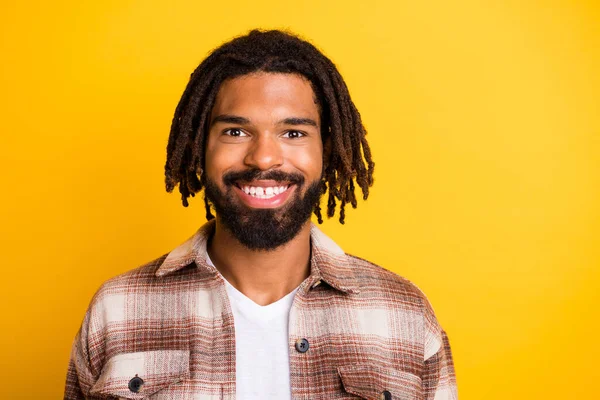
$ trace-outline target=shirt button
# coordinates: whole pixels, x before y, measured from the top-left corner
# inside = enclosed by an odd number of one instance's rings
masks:
[[[384,390],[381,394],[379,398],[381,399],[379,400],[392,400],[392,396],[390,392],[386,390]]]
[[[295,347],[297,351],[301,353],[305,353],[309,348],[309,343],[307,339],[303,338],[302,339],[298,339],[295,344]]]
[[[136,373],[136,376],[130,380],[128,386],[130,391],[136,393],[138,393],[144,383],[144,381],[139,377],[138,377]]]

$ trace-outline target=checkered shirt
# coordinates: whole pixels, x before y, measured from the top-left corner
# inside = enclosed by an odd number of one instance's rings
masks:
[[[205,224],[190,238],[172,251],[142,266],[106,281],[94,295],[73,344],[66,380],[65,399],[195,399],[200,400],[235,399],[236,379],[234,319],[222,275],[206,261],[207,240],[214,230],[214,220]],[[289,314],[289,340],[291,392],[293,399],[402,399],[457,400],[455,373],[448,339],[425,296],[414,284],[392,272],[345,252],[316,226],[311,224],[311,273],[300,285]]]

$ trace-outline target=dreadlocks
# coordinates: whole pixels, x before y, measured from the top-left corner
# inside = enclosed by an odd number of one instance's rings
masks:
[[[175,111],[167,147],[167,159],[165,167],[166,192],[171,192],[178,183],[184,207],[188,207],[188,197],[193,196],[204,187],[204,151],[210,116],[219,88],[224,80],[256,72],[298,73],[310,81],[317,98],[322,123],[321,136],[324,144],[331,137],[331,151],[325,152],[329,158],[324,160],[324,171],[321,183],[322,194],[329,190],[327,209],[327,217],[335,215],[336,199],[340,201],[340,213],[339,220],[343,225],[345,218],[345,207],[348,202],[356,209],[355,182],[360,188],[366,201],[373,182],[373,163],[369,146],[365,137],[366,133],[359,113],[351,99],[347,86],[334,64],[311,44],[291,34],[276,30],[263,31],[253,30],[246,35],[236,38],[215,49],[193,72]],[[206,219],[213,219],[208,200],[205,195]],[[320,207],[317,203],[314,210],[319,223],[323,222]]]

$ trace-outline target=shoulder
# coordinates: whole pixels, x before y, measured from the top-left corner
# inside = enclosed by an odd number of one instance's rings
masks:
[[[156,276],[156,272],[169,253],[160,256],[142,265],[110,278],[102,283],[91,298],[87,310],[84,324],[88,323],[90,332],[103,331],[108,324],[121,324],[128,318],[130,305],[142,299],[149,294],[159,292],[164,289],[164,280]]]
[[[157,282],[156,272],[169,253],[166,253],[146,263],[115,276],[107,280],[102,283],[92,299],[92,304],[93,304],[103,299],[104,297],[139,288],[147,287]]]
[[[368,294],[385,293],[386,295],[394,297],[400,300],[408,301],[417,305],[423,305],[428,302],[427,298],[421,289],[408,279],[372,262],[357,256],[346,253],[346,255],[353,266],[357,282],[363,293]]]
[[[381,306],[398,314],[406,316],[412,321],[415,316],[419,316],[424,343],[426,359],[438,351],[443,343],[444,331],[439,323],[432,306],[424,292],[415,284],[407,279],[395,273],[369,261],[353,255],[346,254],[355,269],[355,276],[360,289],[360,295],[362,299],[368,301],[372,304],[381,304]]]

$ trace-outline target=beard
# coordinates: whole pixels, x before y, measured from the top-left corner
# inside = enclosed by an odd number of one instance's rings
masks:
[[[323,193],[321,179],[309,184],[304,194],[300,196],[305,180],[301,174],[287,173],[277,170],[266,172],[255,169],[228,173],[222,177],[226,190],[224,194],[215,182],[206,177],[204,184],[206,197],[216,210],[218,221],[226,227],[239,242],[250,249],[267,251],[275,249],[293,239],[300,231],[303,226],[310,218],[315,206],[319,203]],[[245,205],[238,199],[233,187],[237,181],[251,181],[256,179],[290,183],[296,185],[295,191],[284,206],[276,208],[252,208]]]

